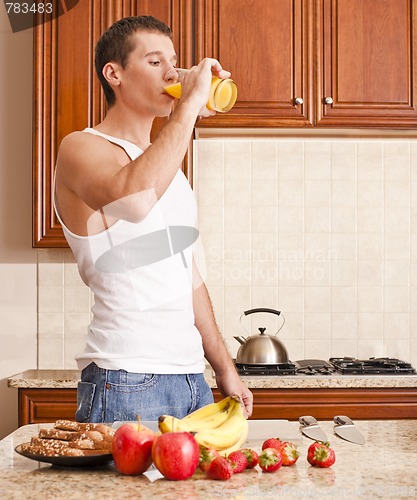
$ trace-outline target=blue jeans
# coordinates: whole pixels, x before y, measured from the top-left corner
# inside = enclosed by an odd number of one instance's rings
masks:
[[[166,414],[181,418],[199,408],[213,402],[212,392],[205,380],[203,374],[158,374],[132,373],[121,370],[108,370],[100,368],[93,362],[82,371],[81,380],[78,384],[76,420],[80,422],[107,422],[137,420],[138,414],[142,421],[157,421],[160,415]]]

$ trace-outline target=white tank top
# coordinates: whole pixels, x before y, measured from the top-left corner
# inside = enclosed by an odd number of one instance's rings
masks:
[[[81,278],[94,294],[94,303],[92,307],[92,320],[88,328],[85,351],[75,357],[80,371],[94,361],[102,369],[122,369],[130,372],[170,374],[187,373],[203,373],[205,364],[201,336],[194,324],[192,293],[192,269],[193,245],[198,235],[196,228],[197,214],[194,195],[183,172],[179,170],[165,192],[142,221],[137,224],[120,219],[108,227],[104,223],[102,230],[90,236],[82,236],[72,233],[63,223],[54,200],[54,207],[69,245],[74,253]],[[83,131],[101,136],[123,148],[133,161],[144,152],[132,143],[100,133],[89,128]],[[99,221],[103,215],[98,212],[91,220]]]

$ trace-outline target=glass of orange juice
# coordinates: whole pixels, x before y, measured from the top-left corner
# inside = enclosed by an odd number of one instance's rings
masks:
[[[228,78],[227,79],[223,79],[213,76],[211,86],[209,100],[207,104],[207,108],[218,112],[227,112],[233,107],[237,99],[237,87],[234,81]],[[164,87],[165,92],[175,98],[180,99],[182,94],[181,89],[181,82],[177,82]]]

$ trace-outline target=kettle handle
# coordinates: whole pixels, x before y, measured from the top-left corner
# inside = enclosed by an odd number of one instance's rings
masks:
[[[246,316],[253,313],[265,312],[266,313],[272,313],[278,315],[282,314],[281,313],[281,311],[269,308],[256,308],[252,309],[244,311],[244,315]]]
[[[250,334],[243,325],[242,322],[242,317],[254,313],[272,313],[277,315],[281,315],[281,311],[276,310],[271,308],[255,308],[253,309],[247,310],[241,315],[240,320],[242,326],[246,332],[250,335]],[[273,335],[276,336],[283,327],[285,323],[285,318],[282,314],[283,321],[277,332]]]

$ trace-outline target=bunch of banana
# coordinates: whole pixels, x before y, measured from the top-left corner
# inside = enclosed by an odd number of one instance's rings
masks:
[[[159,430],[163,433],[184,431],[192,433],[201,448],[218,450],[220,454],[226,456],[233,451],[239,449],[246,440],[248,433],[248,423],[243,412],[243,407],[239,398],[230,396],[223,399],[217,403],[213,403],[201,408],[181,419],[168,415],[161,415],[158,422]]]
[[[193,412],[182,419],[178,419],[168,415],[164,415],[159,418],[159,425],[161,432],[182,431],[195,432],[200,430],[216,428],[223,424],[228,418],[230,413],[237,401],[230,396],[229,396],[216,403],[209,404]]]

